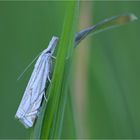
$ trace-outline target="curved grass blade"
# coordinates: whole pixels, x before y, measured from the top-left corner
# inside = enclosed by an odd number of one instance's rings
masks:
[[[110,18],[108,18],[100,22],[95,25],[82,30],[76,34],[75,39],[75,47],[86,37],[89,35],[92,35],[103,31],[106,30],[117,27],[121,25],[123,25],[132,21],[137,20],[137,18],[134,14],[130,13],[129,14],[125,14],[117,16],[114,16]]]

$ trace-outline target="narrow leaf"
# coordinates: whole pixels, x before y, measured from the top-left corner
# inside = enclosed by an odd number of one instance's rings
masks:
[[[104,20],[100,22],[95,25],[82,30],[76,34],[75,41],[75,47],[86,37],[91,34],[95,34],[103,31],[106,30],[117,27],[121,25],[123,25],[132,21],[137,20],[137,18],[134,14],[130,13],[131,14],[125,14],[117,16],[114,16],[110,18]]]
[[[58,52],[57,54],[55,67],[53,75],[51,87],[50,88],[49,97],[46,110],[45,111],[42,127],[41,134],[41,139],[46,139],[55,137],[52,134],[50,138],[50,136],[52,128],[52,126],[56,112],[58,108],[60,95],[61,93],[61,83],[63,79],[63,75],[65,67],[65,62],[67,55],[70,50],[69,41],[70,43],[71,34],[70,34],[73,23],[73,17],[75,12],[74,11],[76,10],[73,10],[77,4],[77,2],[75,1],[71,1],[67,3],[66,13],[65,20],[63,28],[63,31],[61,37],[60,42],[58,46]],[[73,37],[74,39],[74,36]]]

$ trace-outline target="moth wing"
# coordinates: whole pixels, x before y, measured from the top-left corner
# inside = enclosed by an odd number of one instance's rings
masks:
[[[45,86],[46,82],[49,72],[50,66],[48,60],[50,56],[47,54],[42,54],[38,59],[35,65],[35,67],[31,76],[21,102],[17,112],[16,114],[16,118],[20,119],[23,124],[26,125],[28,124],[24,124],[24,123],[28,123],[29,126],[30,124],[30,128],[33,124],[34,120],[35,120],[38,109],[40,106],[43,94],[43,91],[41,91],[45,89]],[[29,116],[32,112],[34,115]]]

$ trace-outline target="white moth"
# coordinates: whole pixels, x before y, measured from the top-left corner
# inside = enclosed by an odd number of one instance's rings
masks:
[[[58,41],[58,38],[56,37],[52,37],[52,39],[49,44],[48,48],[43,51],[39,57],[34,67],[32,74],[25,91],[20,104],[16,113],[15,117],[27,128],[28,128],[32,127],[34,123],[36,118],[42,101],[43,95],[45,95],[45,89],[47,78],[50,80],[49,77],[50,71],[51,73],[52,63],[52,55],[54,51]]]

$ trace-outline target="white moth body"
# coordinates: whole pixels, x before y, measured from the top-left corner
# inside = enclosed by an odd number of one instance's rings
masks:
[[[56,37],[52,37],[52,39],[49,44],[48,48],[43,51],[39,57],[34,67],[34,69],[32,73],[31,77],[26,88],[20,104],[15,116],[18,120],[19,119],[22,124],[27,128],[32,127],[34,123],[38,113],[38,111],[40,107],[42,100],[43,96],[45,93],[45,89],[47,78],[49,78],[49,75],[51,71],[52,65],[52,55],[57,44],[58,40],[58,38]]]

